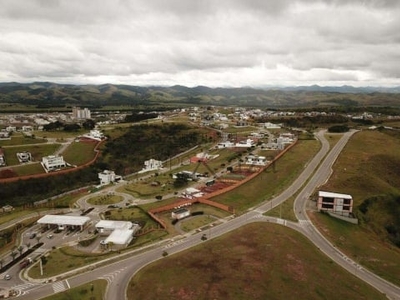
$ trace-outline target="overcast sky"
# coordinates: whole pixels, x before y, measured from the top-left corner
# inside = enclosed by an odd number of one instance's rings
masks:
[[[170,0],[0,0],[0,82],[14,81],[21,82],[44,81],[84,84],[120,83],[136,85],[159,85],[214,86],[320,85],[389,86],[400,85],[400,1],[394,0]]]

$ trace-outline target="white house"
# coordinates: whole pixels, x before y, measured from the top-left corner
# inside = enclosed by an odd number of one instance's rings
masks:
[[[144,162],[144,167],[139,173],[149,172],[148,171],[158,170],[163,168],[163,164],[162,161],[157,160],[153,159],[151,159]]]
[[[264,156],[251,155],[249,156],[248,156],[246,161],[245,164],[252,165],[265,166],[267,163],[266,157]]]
[[[91,130],[90,133],[84,135],[82,136],[88,138],[93,139],[99,141],[103,140],[104,139],[104,135],[101,131],[94,129],[96,130]]]
[[[217,148],[219,149],[228,148],[234,147],[235,145],[234,143],[229,141],[225,141],[225,142],[218,143],[216,147]]]
[[[100,180],[100,185],[105,185],[121,180],[121,176],[117,175],[116,175],[114,171],[107,170],[103,170],[105,171],[98,173],[98,177]]]
[[[172,219],[176,219],[179,220],[184,218],[190,216],[190,210],[185,208],[181,208],[181,209],[176,210],[171,213],[171,215]]]
[[[268,122],[264,123],[264,128],[269,129],[280,129],[281,127],[281,125],[277,124],[269,123],[271,122]]]
[[[22,125],[22,131],[25,132],[29,132],[33,131],[33,126],[28,125],[24,125],[23,127]]]
[[[59,169],[64,168],[67,166],[65,160],[64,162],[63,156],[57,155],[51,155],[42,158],[42,164],[46,171],[53,171]]]
[[[240,142],[235,144],[235,147],[246,147],[246,148],[254,146],[254,141],[252,139],[248,139],[244,141],[240,141]]]

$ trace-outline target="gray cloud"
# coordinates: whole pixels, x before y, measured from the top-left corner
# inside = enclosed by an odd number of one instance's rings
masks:
[[[272,82],[285,84],[326,83],[372,84],[383,85],[388,82],[400,85],[398,68],[400,40],[399,1],[359,0],[304,0],[300,1],[232,0],[213,1],[161,0],[117,1],[79,0],[34,0],[30,1],[14,0],[2,3],[0,35],[0,81],[23,81],[44,80],[80,83],[122,82],[132,84],[182,84],[193,85],[202,84],[213,85],[264,85]]]

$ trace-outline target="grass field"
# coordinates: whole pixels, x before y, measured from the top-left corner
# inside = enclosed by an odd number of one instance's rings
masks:
[[[197,229],[214,222],[216,221],[215,219],[207,215],[201,215],[190,218],[191,219],[182,220],[179,225],[181,230],[186,231],[184,232],[189,232],[193,230]]]
[[[97,142],[72,142],[68,147],[62,154],[64,158],[65,161],[73,165],[82,165],[90,161],[94,158],[96,154],[94,151],[94,149],[97,144]]]
[[[35,131],[34,133],[37,137],[48,138],[62,139],[71,138],[75,138],[76,136],[84,134],[88,132],[88,130],[81,130],[77,132],[56,131]]]
[[[43,277],[40,273],[40,268],[37,262],[29,271],[29,276],[33,278],[45,278],[53,276],[60,274],[64,272],[70,271],[75,269],[104,259],[113,255],[113,252],[108,252],[104,254],[92,254],[84,252],[79,251],[74,248],[70,247],[63,247],[65,248],[53,249],[50,253],[46,258],[47,262],[43,264]]]
[[[42,157],[54,154],[54,152],[61,146],[58,144],[44,144],[40,145],[31,145],[19,146],[3,148],[4,153],[6,158],[7,165],[10,166],[15,165],[19,165],[19,162],[17,158],[16,153],[25,151],[30,152],[32,156],[32,160],[37,162],[41,161]]]
[[[204,243],[190,250],[160,260],[141,270],[131,281],[128,288],[128,299],[236,299],[333,299],[386,299],[383,295],[338,266],[328,259],[305,238],[294,231],[274,224],[258,223],[248,225],[231,233]]]
[[[99,279],[88,283],[81,286],[64,291],[42,299],[43,300],[69,300],[73,299],[86,300],[103,300],[106,290],[107,285],[107,281],[103,279]]]
[[[123,197],[118,195],[106,194],[104,195],[102,195],[91,198],[87,201],[89,204],[96,205],[106,205],[118,203],[122,201],[123,199]]]
[[[132,208],[116,209],[112,209],[108,211],[109,212],[104,215],[108,218],[106,219],[115,220],[131,221],[143,224],[145,226],[141,229],[146,229],[157,226],[157,223],[143,210],[137,207],[130,207]]]
[[[297,177],[303,170],[308,161],[320,150],[320,143],[316,140],[306,140],[302,141],[298,141],[298,143],[277,161],[274,166],[269,167],[267,170],[250,181],[230,192],[223,194],[212,199],[214,201],[220,202],[224,204],[233,206],[238,213],[242,212],[281,192],[286,187],[297,178]]]
[[[14,166],[13,169],[13,170],[18,176],[22,176],[38,174],[45,173],[45,172],[42,166],[39,162],[36,163],[18,166]]]
[[[388,235],[385,227],[391,222],[398,222],[398,206],[389,205],[385,196],[364,214],[358,209],[365,199],[379,195],[400,194],[400,178],[400,152],[394,149],[400,149],[400,139],[396,132],[362,131],[354,135],[350,140],[336,162],[333,167],[334,171],[331,177],[321,190],[352,194],[354,202],[353,209],[360,220],[360,225],[356,226],[335,220],[319,214],[313,214],[314,218],[322,232],[346,254],[384,278],[400,285],[400,249],[388,241]]]
[[[25,137],[21,134],[19,133],[15,133],[11,136],[11,140],[0,140],[0,146],[9,146],[24,145],[35,144],[46,143],[46,139],[40,138]]]
[[[313,222],[328,239],[337,247],[360,264],[370,270],[374,273],[400,286],[400,249],[385,242],[382,238],[366,228],[348,223],[328,216],[328,215],[317,213],[310,213]]]

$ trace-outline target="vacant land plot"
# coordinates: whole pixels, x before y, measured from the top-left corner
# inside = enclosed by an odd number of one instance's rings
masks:
[[[128,299],[297,299],[386,299],[383,295],[341,268],[328,259],[305,238],[294,231],[277,225],[261,223],[247,225],[240,229],[187,251],[161,260],[141,270],[130,283],[128,289]]]
[[[313,222],[328,239],[336,246],[353,259],[376,274],[400,286],[400,249],[389,245],[378,236],[369,230],[328,216],[328,215],[317,213],[311,213],[310,216]]]
[[[42,299],[44,300],[68,300],[72,299],[87,300],[103,300],[106,290],[107,284],[107,280],[101,279],[103,280],[96,280],[75,288],[70,289],[65,291]]]
[[[318,140],[305,140],[304,141],[300,141],[264,172],[253,179],[230,192],[223,194],[212,199],[213,200],[234,207],[237,212],[242,212],[281,192],[286,187],[297,178],[297,177],[303,170],[308,161],[312,159],[315,154],[319,151],[320,145]]]
[[[11,140],[0,140],[0,146],[5,146],[24,145],[35,144],[46,143],[46,139],[40,138],[38,138],[26,137],[21,134],[16,133],[11,136]]]
[[[82,165],[90,161],[95,157],[96,153],[94,151],[95,146],[96,148],[97,142],[72,142],[68,147],[62,154],[64,158],[65,161],[73,165]]]
[[[12,168],[15,173],[19,176],[33,175],[38,174],[45,173],[45,172],[42,166],[39,162],[36,163],[18,166],[15,166]]]

